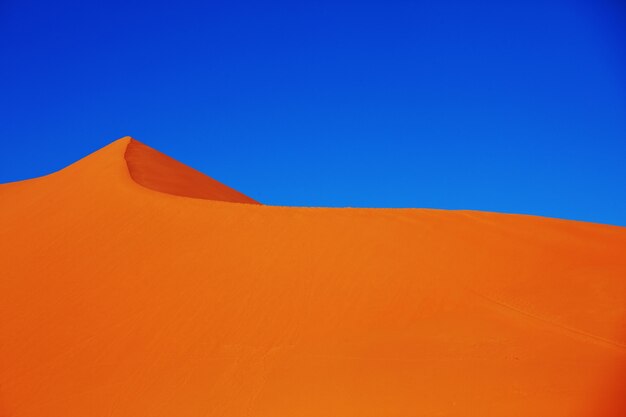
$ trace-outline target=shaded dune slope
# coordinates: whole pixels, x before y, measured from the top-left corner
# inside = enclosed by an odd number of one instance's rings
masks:
[[[128,142],[124,156],[131,176],[136,182],[146,187],[162,192],[182,196],[232,202],[258,204],[258,202],[186,165],[131,138],[127,138]]]
[[[477,212],[412,209],[339,209],[272,207],[257,202],[131,139],[123,138],[58,172],[45,177],[0,186],[0,417],[158,416],[259,416],[360,416],[621,417],[626,409],[626,228],[529,216]]]

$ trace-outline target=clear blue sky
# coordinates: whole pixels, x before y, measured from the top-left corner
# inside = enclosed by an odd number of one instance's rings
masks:
[[[618,0],[562,1],[340,1],[102,1],[53,1],[1,0],[0,5],[0,182],[19,180],[55,171],[120,137],[128,134],[267,204],[314,206],[396,207],[427,207],[524,213],[613,224],[626,225],[626,7]]]

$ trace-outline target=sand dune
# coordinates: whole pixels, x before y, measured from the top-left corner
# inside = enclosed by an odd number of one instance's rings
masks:
[[[164,416],[357,417],[389,416],[616,417],[626,415],[626,228],[528,216],[476,212],[410,209],[331,209],[268,207],[129,138],[123,138],[66,168],[48,176],[0,186],[0,417]]]

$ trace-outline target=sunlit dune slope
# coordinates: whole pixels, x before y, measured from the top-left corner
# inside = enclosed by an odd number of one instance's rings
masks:
[[[275,207],[249,203],[257,202],[131,139],[123,138],[58,172],[45,177],[0,186],[0,417],[168,416],[349,417],[427,416],[626,417],[626,228],[527,216],[476,212],[409,209],[332,209]]]

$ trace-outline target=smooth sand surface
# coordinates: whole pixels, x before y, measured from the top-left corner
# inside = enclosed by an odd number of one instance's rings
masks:
[[[173,416],[344,417],[489,416],[512,417],[626,417],[626,228],[537,217],[478,212],[411,209],[336,209],[275,207],[256,204],[254,200],[126,137],[48,177],[0,185],[0,417]]]

